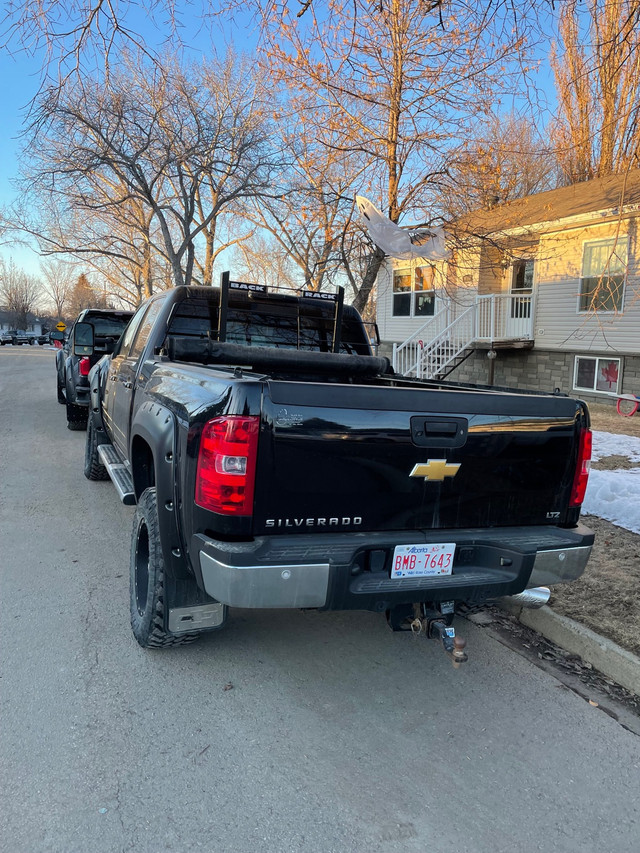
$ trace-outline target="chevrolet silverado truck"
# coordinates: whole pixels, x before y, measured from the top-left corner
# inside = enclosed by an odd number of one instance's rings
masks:
[[[86,429],[89,406],[89,373],[92,366],[106,353],[111,352],[134,312],[126,310],[98,309],[86,309],[78,315],[67,337],[61,333],[53,336],[63,342],[63,347],[56,352],[56,385],[58,402],[66,407],[67,426],[69,430],[80,431]],[[93,352],[88,356],[77,356],[73,351],[76,323],[90,323],[93,328],[94,337]]]
[[[359,314],[338,295],[270,293],[262,286],[233,283],[225,273],[220,287],[178,287],[152,297],[138,309],[112,354],[103,357],[90,373],[91,396],[84,473],[89,480],[111,479],[124,503],[136,505],[130,556],[130,609],[133,634],[142,647],[161,647],[193,640],[200,632],[223,627],[229,608],[295,608],[325,610],[369,610],[385,615],[391,628],[438,637],[456,663],[465,659],[464,643],[451,626],[455,611],[579,577],[594,542],[592,533],[579,523],[590,458],[589,414],[584,403],[562,395],[511,391],[395,376],[387,359],[374,356]],[[75,349],[82,357],[93,353],[93,327],[76,324]]]

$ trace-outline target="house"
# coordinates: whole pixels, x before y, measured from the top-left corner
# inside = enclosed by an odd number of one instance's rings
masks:
[[[388,258],[379,274],[377,285],[377,319],[383,350],[392,356],[395,370],[408,375],[550,391],[556,388],[592,402],[614,400],[619,393],[640,393],[640,169],[627,174],[590,181],[542,193],[466,215],[451,226],[451,258],[434,265],[418,260],[409,262]]]
[[[10,329],[23,329],[37,336],[41,335],[46,328],[46,322],[29,311],[26,315],[26,325],[21,325],[19,315],[14,311],[0,309],[0,331],[6,331]]]

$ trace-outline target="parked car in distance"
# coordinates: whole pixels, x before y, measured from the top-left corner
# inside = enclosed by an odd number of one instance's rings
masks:
[[[29,333],[24,330],[11,329],[7,333],[11,338],[11,342],[13,345],[32,344],[36,341],[36,337],[35,333]]]
[[[12,337],[10,331],[6,330],[0,330],[0,345],[12,344]]]
[[[84,309],[74,322],[62,347],[56,352],[57,398],[59,403],[66,406],[67,425],[70,430],[86,430],[90,393],[88,374],[91,368],[104,354],[111,353],[134,312],[130,311],[105,309]],[[76,324],[80,322],[92,324],[94,332],[94,347],[93,354],[89,356],[75,355],[73,351]]]

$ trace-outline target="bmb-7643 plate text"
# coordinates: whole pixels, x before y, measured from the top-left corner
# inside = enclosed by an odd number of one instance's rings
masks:
[[[427,576],[444,576],[452,574],[453,563],[455,548],[455,543],[438,543],[434,544],[417,544],[395,546],[391,570],[391,578],[423,577]]]

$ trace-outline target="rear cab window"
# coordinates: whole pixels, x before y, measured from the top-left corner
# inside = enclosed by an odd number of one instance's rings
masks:
[[[252,299],[250,303],[240,305],[244,300],[231,297],[227,315],[226,342],[240,345],[323,352],[331,352],[333,339],[334,323],[331,304],[326,305],[318,302],[307,303],[297,299]],[[200,297],[194,297],[183,301],[176,306],[171,317],[167,335],[184,336],[217,339],[219,322],[217,300]],[[343,318],[340,353],[370,355],[370,350],[364,331],[356,318],[346,312]]]

